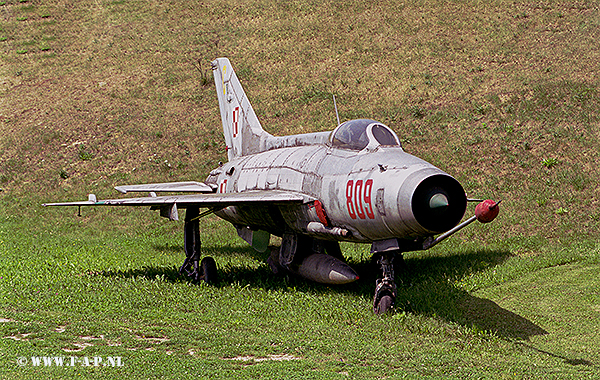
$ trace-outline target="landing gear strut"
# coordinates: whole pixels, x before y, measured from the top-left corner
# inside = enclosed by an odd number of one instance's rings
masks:
[[[394,278],[394,269],[393,262],[395,253],[391,252],[387,252],[380,255],[378,263],[381,267],[383,278],[377,280],[376,285],[373,306],[374,313],[380,315],[385,314],[393,308],[397,294],[397,290]]]
[[[186,258],[183,264],[179,270],[180,274],[184,274],[196,281],[204,280],[207,284],[216,282],[217,276],[217,270],[215,262],[212,257],[205,257],[200,263],[201,249],[201,245],[199,229],[199,207],[189,207],[186,212],[184,230],[184,247]]]

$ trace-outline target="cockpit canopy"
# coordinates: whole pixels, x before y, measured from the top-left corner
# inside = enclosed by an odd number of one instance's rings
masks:
[[[330,138],[330,142],[333,147],[360,151],[368,147],[374,149],[380,146],[400,146],[399,140],[396,134],[386,126],[374,120],[366,119],[357,119],[344,122],[337,127],[332,133]]]

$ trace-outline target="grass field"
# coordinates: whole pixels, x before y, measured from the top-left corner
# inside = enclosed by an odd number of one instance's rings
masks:
[[[324,378],[407,378],[594,379],[600,377],[600,243],[600,168],[600,8],[595,1],[387,1],[377,2],[289,1],[70,1],[2,0],[0,10],[0,378]],[[396,313],[382,317],[371,314],[371,298],[376,272],[371,271],[368,246],[343,245],[343,252],[361,275],[361,282],[341,287],[329,287],[272,275],[262,256],[248,247],[228,224],[210,216],[200,225],[204,252],[216,259],[221,281],[214,287],[193,284],[176,272],[184,257],[182,223],[170,222],[147,210],[85,209],[80,218],[73,209],[42,209],[43,202],[115,196],[114,185],[183,180],[202,180],[219,161],[226,161],[220,118],[209,63],[218,56],[229,57],[265,129],[276,135],[330,130],[336,125],[331,96],[335,94],[342,121],[363,116],[383,121],[398,133],[406,151],[429,161],[456,177],[472,197],[503,199],[501,214],[493,224],[470,226],[430,251],[406,254],[406,268],[396,276],[400,286]],[[100,366],[34,366],[31,357],[105,358]],[[121,357],[121,366],[102,366],[110,358]]]

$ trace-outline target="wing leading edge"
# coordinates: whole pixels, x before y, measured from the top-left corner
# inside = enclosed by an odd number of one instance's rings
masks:
[[[115,187],[116,190],[124,194],[131,192],[187,192],[208,193],[212,193],[213,189],[208,185],[201,182],[189,181],[187,182],[180,182],[158,183],[134,185],[124,185]]]
[[[271,204],[300,203],[308,203],[316,199],[302,194],[278,190],[253,190],[239,193],[217,193],[185,195],[155,196],[132,198],[97,200],[95,194],[90,194],[87,201],[48,203],[42,205],[45,206],[149,206],[154,209],[161,209],[161,216],[167,217],[172,220],[178,220],[178,216],[177,209],[194,206],[202,208],[216,209],[222,209],[229,206],[249,205],[262,203]]]

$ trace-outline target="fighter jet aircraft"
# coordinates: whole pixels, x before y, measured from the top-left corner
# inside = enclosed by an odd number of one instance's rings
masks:
[[[212,65],[229,161],[212,170],[204,182],[183,182],[120,186],[115,188],[122,193],[149,192],[147,197],[99,200],[91,193],[87,201],[44,204],[48,206],[147,206],[172,220],[179,220],[179,209],[185,209],[184,240],[185,260],[179,271],[197,280],[214,282],[217,271],[214,259],[206,256],[201,262],[200,217],[213,214],[233,224],[241,238],[261,253],[267,250],[271,233],[282,238],[281,246],[272,250],[268,263],[274,272],[289,272],[317,282],[329,284],[344,284],[358,279],[357,273],[345,262],[339,246],[340,241],[371,244],[371,252],[381,267],[382,277],[376,282],[373,306],[374,313],[383,314],[392,308],[397,293],[394,278],[393,258],[405,252],[428,249],[475,220],[490,222],[498,215],[498,203],[491,200],[481,201],[475,209],[475,215],[459,225],[466,211],[468,199],[461,184],[451,176],[431,164],[404,151],[396,134],[382,123],[368,119],[349,120],[338,125],[333,131],[276,137],[264,131],[228,59],[219,57]],[[189,194],[157,196],[158,192]]]

